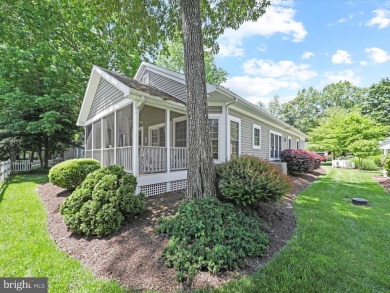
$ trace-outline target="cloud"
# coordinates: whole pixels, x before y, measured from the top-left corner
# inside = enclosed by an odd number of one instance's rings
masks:
[[[306,38],[307,32],[302,22],[296,21],[295,16],[296,11],[290,7],[293,2],[292,1],[274,0],[271,6],[268,8],[266,13],[256,22],[246,22],[240,26],[238,30],[227,29],[223,35],[219,38],[218,42],[220,46],[220,51],[218,55],[221,57],[226,57],[230,56],[237,57],[244,55],[244,50],[242,47],[242,43],[245,38],[256,36],[260,36],[269,37],[275,34],[283,34],[285,39],[292,39],[293,42],[299,42]]]
[[[295,64],[292,60],[287,60],[276,62],[270,60],[266,60],[250,59],[245,62],[243,66],[244,73],[248,75],[252,75],[270,78],[278,78],[285,81],[305,81],[314,78],[318,74],[313,70],[311,70],[309,64]]]
[[[315,55],[314,53],[309,51],[305,51],[302,55],[301,58],[304,60],[310,59],[311,58],[315,56]]]
[[[360,85],[361,81],[362,81],[362,77],[356,75],[354,71],[349,69],[337,72],[325,72],[324,74],[324,78],[319,87],[323,87],[329,84],[333,83],[337,83],[340,81],[348,81],[355,85],[356,86]]]
[[[370,48],[366,48],[366,50],[365,50],[368,56],[368,58],[372,60],[376,63],[384,63],[390,61],[390,53],[389,53],[382,49],[376,47],[372,47]]]
[[[351,64],[352,62],[351,56],[348,51],[342,50],[337,50],[337,52],[333,55],[331,59],[333,64]]]
[[[274,78],[252,77],[246,75],[244,76],[237,76],[230,78],[222,85],[225,87],[238,94],[252,103],[256,103],[260,99],[265,99],[265,97],[274,91],[282,89],[289,89],[296,90],[300,88],[300,85],[295,82],[281,80]]]
[[[361,66],[367,66],[368,64],[368,62],[366,61],[361,61],[359,62]]]
[[[367,23],[365,24],[368,26],[373,26],[378,25],[379,30],[380,29],[383,29],[389,26],[390,24],[390,10],[384,9],[376,9],[378,10],[374,10],[373,12],[376,16],[373,18]]]

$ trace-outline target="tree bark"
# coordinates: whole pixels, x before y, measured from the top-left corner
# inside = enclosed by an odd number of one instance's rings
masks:
[[[216,195],[216,178],[213,160],[211,142],[209,132],[209,127],[207,105],[207,96],[205,72],[204,54],[200,2],[200,0],[180,0],[185,62],[185,72],[187,96],[187,127],[189,151],[189,155],[186,196],[189,199]]]

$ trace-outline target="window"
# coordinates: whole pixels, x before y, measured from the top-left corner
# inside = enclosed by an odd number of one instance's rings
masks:
[[[187,122],[186,120],[182,120],[184,121],[175,122],[175,147],[186,147],[187,145]]]
[[[93,124],[94,131],[93,140],[93,147],[96,151],[97,150],[101,149],[101,119]]]
[[[233,155],[239,155],[240,153],[240,124],[239,122],[234,120],[230,120],[230,154]]]
[[[129,105],[117,111],[116,117],[117,119],[117,147],[121,147],[130,146],[132,145],[132,127],[133,123],[132,118],[132,105]]]
[[[114,114],[112,114],[107,116],[103,119],[103,120],[104,148],[113,148],[114,146]]]
[[[288,137],[288,149],[291,149],[292,147],[292,141],[291,137]]]
[[[282,146],[282,135],[278,133],[270,131],[270,159],[276,160],[280,158],[280,154]]]
[[[160,125],[155,125],[149,128],[150,132],[149,135],[150,145],[153,146],[157,146],[164,147],[165,145],[165,124],[158,124]]]
[[[218,129],[218,119],[209,119],[210,132],[211,146],[212,144],[213,159],[218,160],[219,153],[218,152],[218,134],[219,136]]]
[[[298,139],[296,143],[297,150],[301,149],[300,148],[300,143]]]
[[[92,150],[92,124],[86,126],[86,150]]]
[[[253,148],[256,149],[260,149],[261,147],[261,126],[257,125],[254,124],[253,127],[253,135],[252,133],[253,139]]]

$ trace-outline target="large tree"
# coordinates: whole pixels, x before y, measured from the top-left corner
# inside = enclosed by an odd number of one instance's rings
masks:
[[[181,32],[184,47],[186,84],[187,90],[188,137],[189,155],[187,194],[188,198],[209,196],[215,194],[215,175],[209,133],[207,106],[206,80],[204,58],[204,47],[210,48],[215,52],[219,49],[215,41],[228,28],[237,29],[244,21],[254,21],[263,15],[270,2],[266,0],[179,0],[166,1],[162,0],[140,1],[116,0],[105,0],[97,2],[93,0],[88,0],[99,12],[99,16],[102,21],[106,19],[118,19],[118,25],[127,29],[129,35],[135,34],[139,39],[140,44],[155,44],[157,48],[166,40],[177,40],[177,31]]]
[[[363,113],[370,115],[374,119],[379,122],[390,126],[390,78],[382,78],[379,82],[371,85],[368,90],[367,96],[363,103]]]
[[[155,61],[155,64],[159,65],[177,72],[184,74],[185,72],[184,48],[182,42],[176,41],[167,41],[163,49],[159,52]],[[206,81],[211,84],[219,85],[227,80],[228,72],[222,68],[216,65],[214,56],[210,50],[205,50],[204,54]]]

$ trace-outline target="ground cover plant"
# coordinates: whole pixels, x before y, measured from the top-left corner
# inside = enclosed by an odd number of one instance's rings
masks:
[[[390,257],[388,253],[390,246],[389,224],[390,218],[390,196],[372,177],[376,173],[365,171],[341,169],[335,169],[326,167],[328,174],[315,182],[298,196],[294,204],[297,220],[297,229],[292,239],[282,251],[267,265],[251,276],[233,282],[212,291],[219,292],[273,292],[389,292],[390,284]],[[370,205],[366,207],[351,205],[351,197],[362,197],[368,199]],[[206,289],[199,292],[210,292]]]
[[[25,276],[38,277],[47,277],[49,282],[49,293],[82,292],[127,292],[121,288],[116,281],[107,281],[94,277],[91,271],[83,266],[77,261],[58,249],[55,243],[47,233],[46,212],[37,194],[36,189],[39,185],[47,182],[47,176],[39,175],[17,175],[2,186],[6,189],[0,193],[0,220],[1,224],[0,233],[0,277],[21,277]]]
[[[92,159],[72,159],[60,163],[51,168],[49,172],[49,179],[51,183],[60,187],[67,189],[73,190],[83,182],[87,175],[100,168],[101,166],[100,162],[96,160]]]
[[[136,195],[135,192],[137,184],[136,178],[131,174],[127,174],[121,166],[111,166],[99,169],[88,175],[84,181],[64,202],[61,206],[60,211],[64,218],[66,225],[74,232],[87,235],[94,235],[98,237],[106,236],[118,230],[121,226],[124,220],[142,212],[145,208],[144,202],[145,194]]]
[[[168,267],[174,267],[178,272],[177,279],[181,281],[185,280],[190,281],[200,269],[214,273],[222,271],[235,269],[243,265],[245,257],[252,256],[261,256],[267,243],[267,238],[260,229],[260,219],[253,213],[245,213],[228,203],[224,203],[213,197],[207,197],[202,199],[194,199],[179,206],[178,213],[173,217],[165,218],[161,218],[159,226],[157,228],[157,233],[164,233],[170,236],[169,244],[162,254]]]
[[[218,167],[217,171],[221,193],[224,197],[238,205],[246,206],[260,202],[277,201],[291,189],[291,180],[278,169],[258,157],[249,155],[243,155],[235,157]]]
[[[287,163],[287,167],[288,173],[292,174],[297,173],[306,173],[314,170],[320,167],[321,163],[321,158],[318,154],[305,150],[301,150],[287,149],[282,151],[280,155],[281,161]]]

